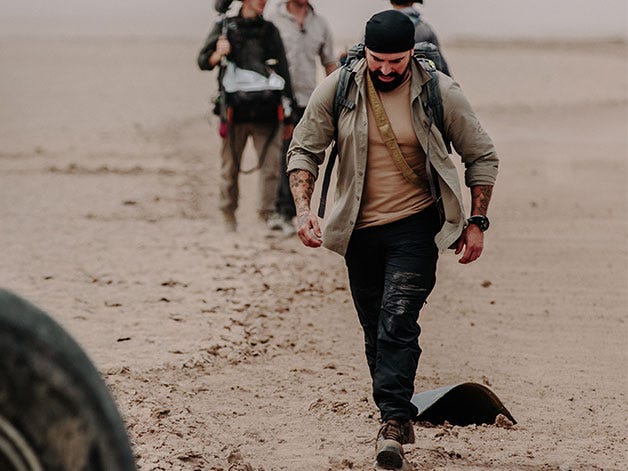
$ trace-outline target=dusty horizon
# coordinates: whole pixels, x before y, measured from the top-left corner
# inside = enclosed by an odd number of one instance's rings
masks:
[[[628,40],[627,5],[624,0],[601,0],[594,9],[586,0],[555,0],[549,5],[542,0],[530,0],[526,2],[515,0],[478,0],[474,2],[463,0],[431,0],[421,7],[425,17],[435,28],[444,41],[463,38],[532,40],[547,39],[560,39],[571,40],[592,38],[601,39]],[[206,34],[210,24],[216,17],[212,0],[189,0],[176,5],[167,0],[137,0],[131,3],[116,0],[109,2],[70,0],[61,1],[27,0],[16,2],[0,0],[0,37],[40,35],[83,36],[166,36],[201,37]],[[311,0],[316,9],[329,20],[338,42],[360,37],[364,23],[373,13],[389,7],[388,0],[345,0],[341,3],[330,0]],[[277,0],[268,0],[270,5]]]

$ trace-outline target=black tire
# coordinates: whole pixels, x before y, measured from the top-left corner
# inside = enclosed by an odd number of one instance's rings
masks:
[[[81,348],[64,329],[43,312],[28,302],[0,288],[0,471],[134,471],[135,467],[133,454],[122,418],[102,378]]]

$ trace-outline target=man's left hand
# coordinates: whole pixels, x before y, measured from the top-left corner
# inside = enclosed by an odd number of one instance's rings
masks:
[[[483,246],[484,234],[476,224],[471,224],[466,227],[458,240],[455,254],[460,254],[464,250],[463,256],[459,259],[459,263],[463,264],[467,264],[472,262],[479,258],[483,250]]]

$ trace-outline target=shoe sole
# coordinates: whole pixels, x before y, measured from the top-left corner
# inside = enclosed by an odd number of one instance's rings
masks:
[[[102,378],[85,353],[65,330],[42,311],[19,297],[0,289],[0,469],[33,471],[52,470],[62,471],[83,470],[104,470],[135,471],[134,458],[123,421]]]
[[[403,465],[403,458],[402,451],[400,451],[400,446],[397,441],[389,440],[384,440],[378,453],[376,459],[377,465],[381,468],[391,470],[400,469]]]

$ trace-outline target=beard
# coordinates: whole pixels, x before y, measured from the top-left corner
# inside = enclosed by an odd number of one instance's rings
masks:
[[[388,92],[393,90],[406,80],[409,69],[409,64],[405,71],[401,74],[397,73],[393,71],[385,76],[386,77],[393,77],[393,80],[389,81],[382,81],[380,77],[384,77],[384,76],[379,70],[373,71],[368,71],[371,77],[374,87],[379,91],[384,92]]]

